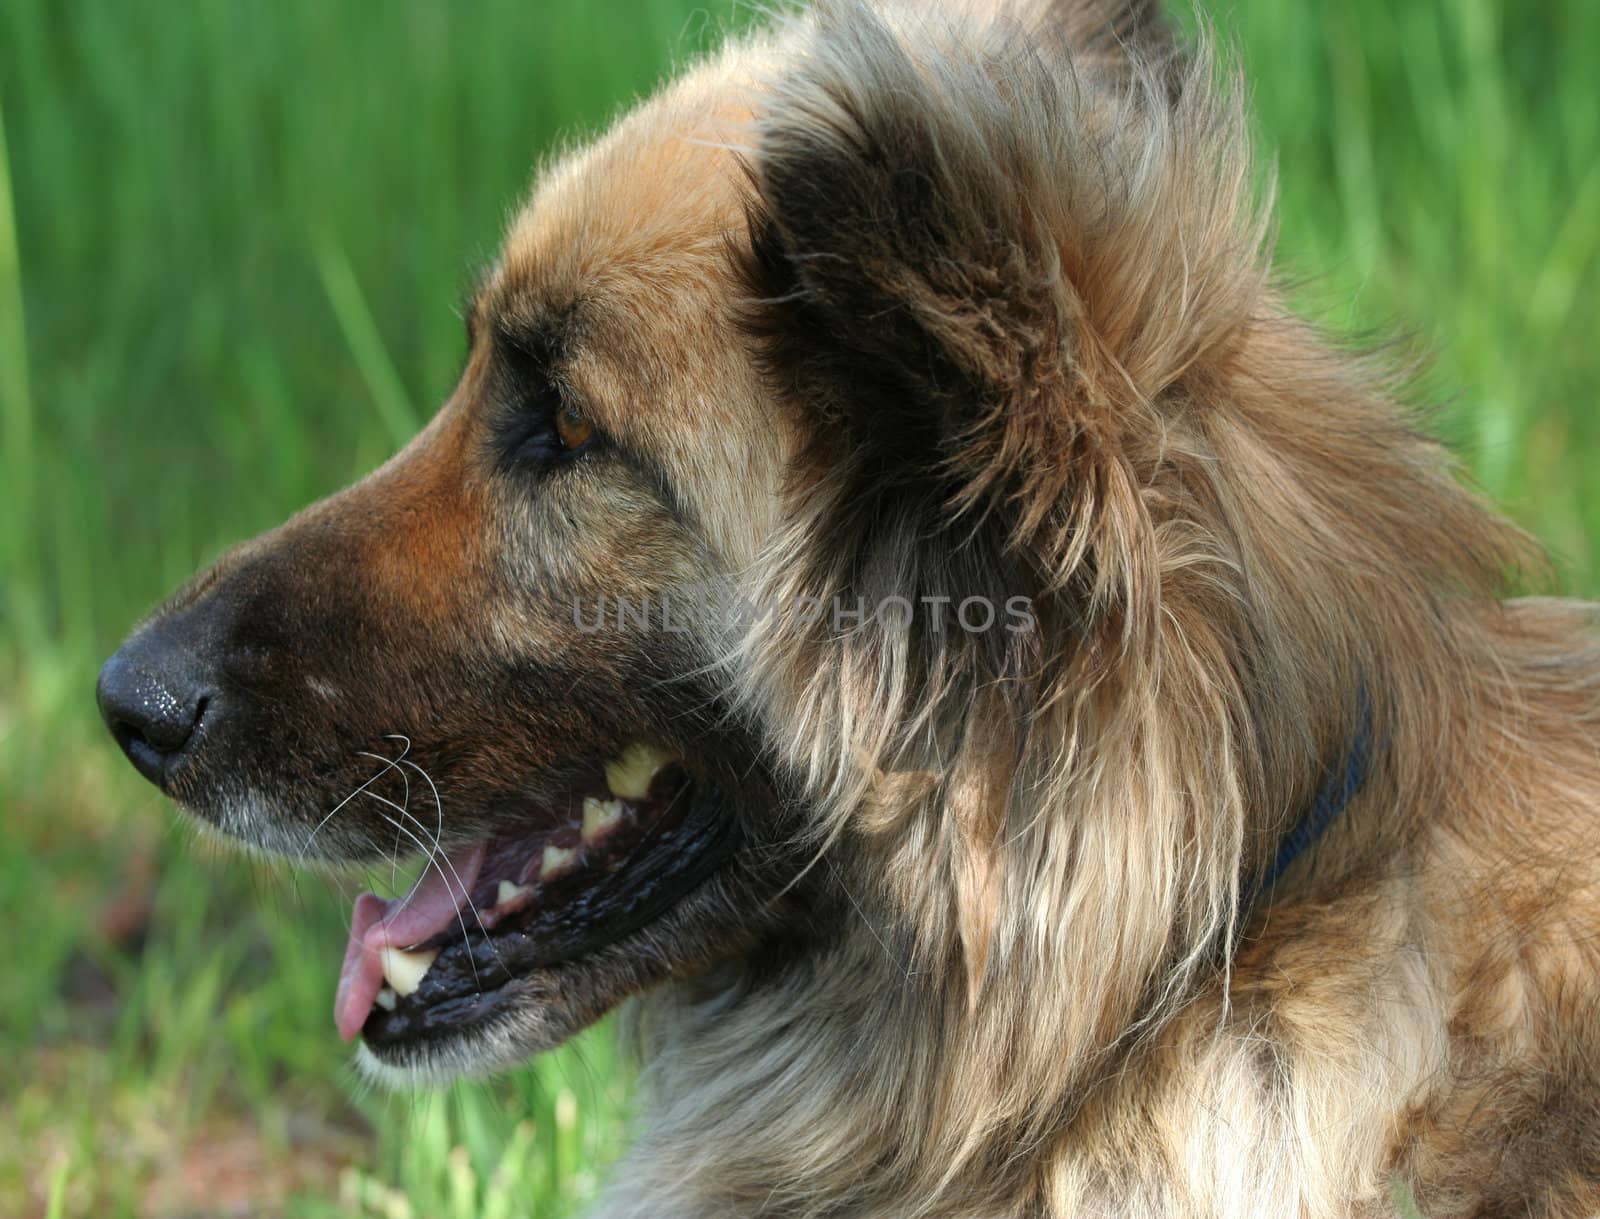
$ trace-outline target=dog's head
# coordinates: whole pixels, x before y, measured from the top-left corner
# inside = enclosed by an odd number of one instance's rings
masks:
[[[365,480],[226,555],[139,628],[101,673],[100,706],[133,764],[198,818],[249,844],[299,860],[387,861],[398,852],[427,855],[429,871],[404,900],[358,902],[337,1014],[377,1064],[423,1076],[498,1066],[554,1044],[642,987],[728,959],[786,960],[867,943],[857,986],[860,1036],[908,1038],[907,995],[941,1028],[946,1087],[1034,1102],[1198,968],[1233,924],[1241,878],[1265,855],[1341,732],[1359,675],[1383,663],[1354,618],[1339,613],[1397,578],[1375,549],[1430,553],[1412,532],[1476,511],[1446,488],[1423,444],[1376,406],[1370,388],[1286,318],[1266,282],[1239,115],[1138,4],[1041,4],[994,13],[976,4],[885,13],[838,2],[715,56],[544,176],[469,308],[469,354],[457,390],[414,442]],[[1503,552],[1456,537],[1415,584],[1491,581]],[[1010,975],[1006,1003],[984,1005],[985,988]]]
[[[762,912],[758,880],[791,800],[718,669],[726,577],[751,568],[780,519],[779,490],[797,429],[770,397],[736,326],[741,294],[728,244],[744,225],[742,188],[728,143],[740,118],[705,72],[547,175],[469,306],[467,362],[455,392],[417,439],[371,476],[224,556],[140,627],[102,671],[98,697],[113,733],[137,768],[204,823],[290,860],[373,861],[423,853],[428,871],[403,901],[359,900],[339,994],[338,1023],[380,1062],[435,1073],[503,1064],[558,1042],[643,985],[713,959],[750,935]]]

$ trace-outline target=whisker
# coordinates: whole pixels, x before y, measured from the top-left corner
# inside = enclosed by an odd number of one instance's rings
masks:
[[[389,885],[391,892],[398,887],[398,859],[400,852],[401,837],[397,834],[394,845],[391,850],[391,875]],[[404,770],[400,768],[400,775],[403,785],[401,805],[408,809],[410,792],[409,777]],[[376,760],[388,762],[389,760],[368,751],[359,751],[357,756],[372,758]],[[401,755],[402,761],[411,748],[409,738],[400,737],[405,743],[405,748]],[[385,739],[393,739],[399,734],[392,734]]]
[[[297,867],[304,865],[307,851],[316,835],[334,816],[391,769],[397,768],[398,762],[403,761],[410,748],[410,739],[400,738],[406,741],[399,759],[385,759],[373,754],[364,755],[383,762],[383,768],[370,777],[331,809],[306,836],[301,845],[296,860]]]
[[[381,816],[413,842],[424,855],[426,859],[424,873],[429,865],[434,868],[449,892],[450,881],[439,861],[438,843],[436,840],[431,848],[417,835],[395,818],[380,812]],[[392,808],[402,816],[414,822],[426,833],[426,828],[414,815],[391,800],[375,792],[368,792],[368,796]],[[468,931],[460,902],[456,906],[456,916],[463,938],[463,944],[470,944]],[[453,865],[446,855],[445,860],[465,900],[470,904],[470,897]],[[481,981],[476,968],[476,964],[469,950],[468,957],[473,969],[475,982],[481,993]],[[483,927],[481,920],[474,906],[473,912],[480,929],[487,937],[487,929]]]
[[[399,761],[401,765],[416,771],[428,785],[436,808],[436,820],[435,843],[442,837],[443,823],[442,800],[436,786],[431,778],[421,766],[402,757]],[[490,937],[488,942],[498,961],[500,961],[498,948]],[[486,937],[488,936],[487,929],[482,926],[481,918],[474,907],[474,915]],[[413,815],[412,819],[421,827],[421,822]]]

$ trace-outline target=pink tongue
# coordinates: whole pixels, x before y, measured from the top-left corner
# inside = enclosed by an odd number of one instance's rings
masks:
[[[336,994],[334,1013],[340,1036],[348,1042],[358,1034],[372,1008],[383,981],[380,951],[386,947],[404,948],[437,935],[458,922],[458,916],[484,862],[485,846],[481,844],[439,859],[436,865],[430,864],[414,891],[405,899],[383,899],[372,893],[362,893],[355,903],[350,934]]]

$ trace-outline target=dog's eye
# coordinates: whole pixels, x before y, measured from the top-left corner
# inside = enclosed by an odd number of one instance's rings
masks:
[[[499,362],[500,381],[493,392],[501,404],[495,416],[494,442],[499,459],[526,472],[541,472],[592,453],[604,444],[605,437],[580,396],[561,384],[534,356],[508,343]]]
[[[592,440],[595,430],[592,422],[579,405],[572,403],[562,403],[556,414],[555,424],[558,437],[563,448],[570,452],[580,450]]]

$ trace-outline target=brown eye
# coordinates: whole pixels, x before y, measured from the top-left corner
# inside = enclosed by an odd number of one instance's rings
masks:
[[[568,403],[561,406],[556,415],[556,430],[563,448],[569,451],[580,449],[593,437],[595,427],[579,406]]]

